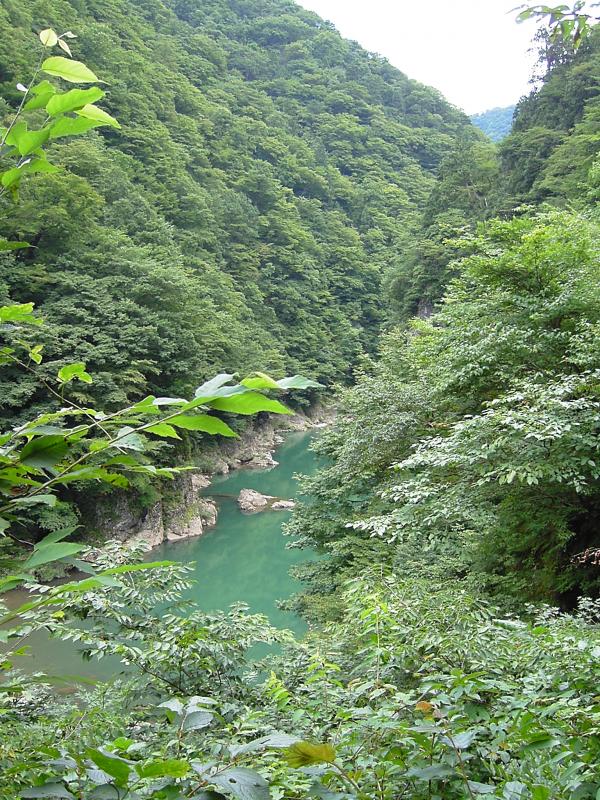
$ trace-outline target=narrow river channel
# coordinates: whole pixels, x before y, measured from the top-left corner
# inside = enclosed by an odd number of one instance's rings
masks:
[[[287,549],[288,539],[282,534],[282,527],[292,512],[274,511],[245,514],[239,510],[236,499],[242,488],[252,488],[264,494],[290,499],[298,495],[298,483],[295,474],[312,474],[317,467],[317,456],[308,448],[316,432],[289,433],[274,455],[280,465],[271,469],[239,469],[225,476],[216,476],[204,494],[218,498],[219,514],[216,526],[203,536],[161,545],[150,553],[151,560],[168,559],[194,565],[194,584],[188,595],[202,611],[225,609],[234,602],[242,601],[248,604],[251,612],[265,613],[275,626],[302,633],[305,628],[303,621],[295,615],[277,609],[277,601],[287,598],[300,587],[289,574],[290,567],[311,557],[311,553],[304,550]],[[29,671],[43,671],[49,674],[70,674],[105,679],[119,671],[116,659],[97,662],[83,662],[72,645],[48,638],[45,634],[39,633],[29,638],[30,654],[14,665]],[[19,598],[23,603],[27,597]]]

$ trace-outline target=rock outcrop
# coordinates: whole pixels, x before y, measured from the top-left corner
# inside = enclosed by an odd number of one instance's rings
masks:
[[[253,489],[242,489],[238,498],[238,504],[241,510],[246,513],[255,513],[261,511],[272,510],[276,511],[281,510],[292,510],[295,506],[294,500],[287,500],[279,499],[273,496],[265,495]]]
[[[252,489],[242,489],[238,498],[238,504],[241,510],[246,513],[255,513],[259,511],[266,510],[271,502],[277,498],[271,497],[273,496],[264,495],[257,491]]]

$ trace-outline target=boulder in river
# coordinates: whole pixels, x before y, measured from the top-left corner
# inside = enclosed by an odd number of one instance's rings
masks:
[[[238,503],[241,510],[247,513],[255,513],[259,511],[264,510],[269,506],[270,502],[275,499],[273,496],[264,495],[257,491],[252,489],[242,489],[238,498]]]
[[[295,500],[278,500],[271,504],[271,510],[291,510],[295,508]]]

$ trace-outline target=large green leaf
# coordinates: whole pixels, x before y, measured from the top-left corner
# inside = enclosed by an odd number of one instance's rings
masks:
[[[81,135],[96,127],[100,127],[102,124],[97,121],[80,117],[60,117],[50,128],[50,140],[67,136]]]
[[[280,388],[277,382],[269,376],[261,372],[257,372],[252,375],[245,378],[241,381],[241,384],[249,388],[256,389],[278,389]]]
[[[105,111],[92,104],[87,104],[82,108],[78,109],[74,112],[80,116],[90,120],[96,121],[100,125],[107,125],[118,129],[121,127],[117,120]]]
[[[20,460],[24,465],[39,468],[48,468],[52,467],[62,460],[67,453],[69,449],[64,436],[60,435],[48,435],[34,438],[27,444],[22,449],[20,453]]]
[[[34,552],[30,558],[25,561],[22,566],[25,570],[32,570],[44,564],[54,562],[73,555],[85,548],[84,545],[80,545],[73,543],[58,542],[45,544],[35,548]]]
[[[124,785],[127,781],[132,769],[130,765],[123,760],[111,754],[105,753],[97,749],[89,748],[86,752],[87,757],[102,770],[115,779],[119,784]]]
[[[63,93],[53,95],[46,106],[47,113],[52,116],[82,108],[89,103],[93,103],[102,98],[105,94],[103,90],[98,87],[92,87],[88,89],[73,89]]]
[[[280,414],[293,414],[293,412],[278,401],[269,398],[257,392],[245,392],[245,393],[228,397],[217,398],[206,403],[215,409],[243,415],[250,415],[263,411]]]
[[[234,437],[238,435],[224,422],[218,418],[207,415],[195,415],[193,416],[179,415],[168,420],[171,424],[177,427],[188,430],[205,432],[211,434],[215,434],[222,435],[226,437]]]
[[[24,107],[24,110],[33,110],[43,108],[45,108],[49,100],[56,92],[56,88],[49,81],[44,80],[30,90],[30,94],[33,95],[30,100],[28,100]]]
[[[269,792],[268,784],[264,777],[255,771],[241,767],[226,770],[216,775],[206,778],[220,789],[240,800],[269,800],[270,795]]]
[[[100,82],[97,77],[86,65],[81,62],[69,59],[59,56],[54,56],[45,60],[40,68],[48,74],[61,78],[67,82],[82,83]]]
[[[29,131],[25,132],[18,138],[17,147],[21,156],[26,156],[38,149],[48,140],[50,132],[50,128],[44,128],[34,131]]]

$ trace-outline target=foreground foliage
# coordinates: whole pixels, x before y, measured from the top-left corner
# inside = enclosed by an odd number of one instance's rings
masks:
[[[90,691],[83,709],[68,699],[49,701],[38,688],[5,704],[0,754],[3,775],[0,797],[149,798],[306,798],[443,798],[447,800],[484,795],[505,800],[566,800],[595,798],[599,788],[600,699],[597,693],[597,661],[600,654],[599,605],[585,602],[576,616],[564,616],[551,609],[530,610],[528,621],[503,615],[456,583],[444,586],[396,577],[352,579],[344,588],[342,618],[299,644],[239,606],[213,616],[196,612],[182,617],[173,607],[186,583],[185,567],[157,567],[151,574],[131,571],[126,587],[100,587],[61,600],[54,610],[25,614],[24,631],[41,626],[75,642],[94,655],[116,654],[131,666],[119,682]],[[266,678],[246,657],[253,642],[281,642],[286,655],[270,660]],[[29,722],[26,736],[20,735],[25,708]],[[158,599],[168,610],[155,611]]]

